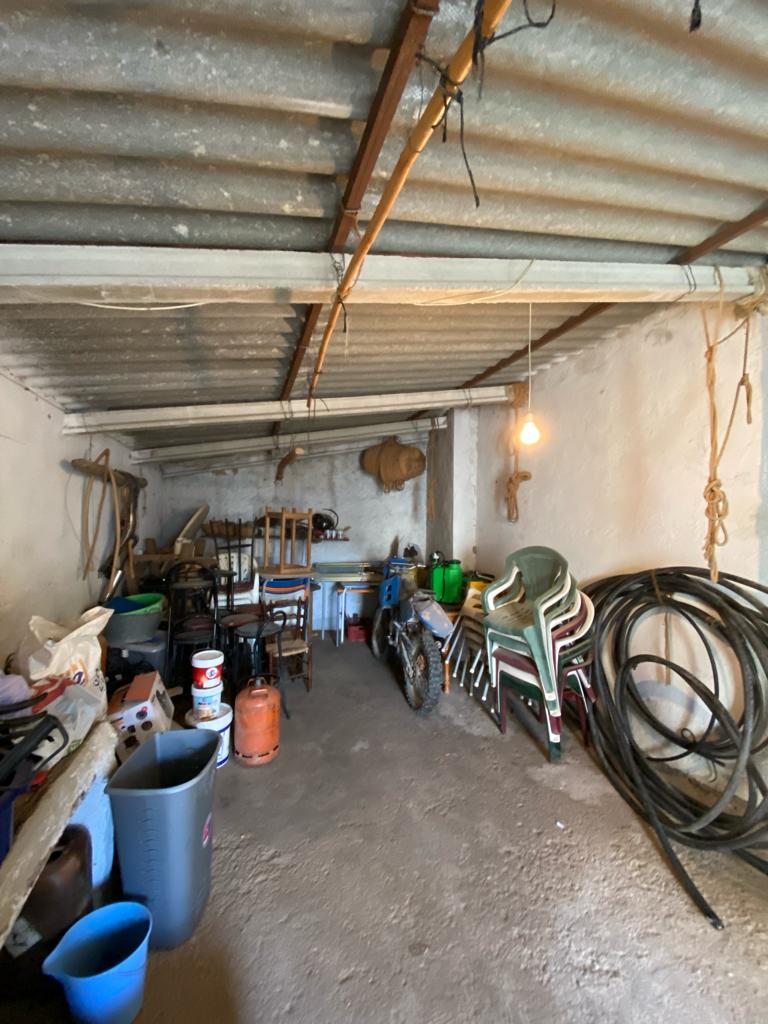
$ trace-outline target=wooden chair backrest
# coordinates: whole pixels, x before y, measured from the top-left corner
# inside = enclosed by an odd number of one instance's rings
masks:
[[[274,612],[281,612],[285,615],[286,621],[284,636],[288,639],[308,639],[308,599],[303,596],[283,599],[279,598],[273,601],[265,601],[264,605],[266,617],[272,619]]]

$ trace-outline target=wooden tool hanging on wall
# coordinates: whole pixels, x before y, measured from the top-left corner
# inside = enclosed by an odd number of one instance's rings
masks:
[[[104,449],[94,460],[84,459],[73,459],[70,464],[73,469],[84,474],[89,478],[84,489],[82,511],[83,579],[92,571],[94,558],[107,491],[111,489],[113,508],[114,536],[111,554],[99,569],[107,581],[101,600],[107,600],[115,594],[121,578],[125,576],[127,593],[135,593],[138,589],[135,573],[133,549],[138,521],[138,497],[140,490],[147,486],[147,481],[130,473],[115,469],[110,464],[110,449]],[[102,479],[102,489],[98,504],[95,528],[91,537],[90,508],[94,484],[97,479]]]

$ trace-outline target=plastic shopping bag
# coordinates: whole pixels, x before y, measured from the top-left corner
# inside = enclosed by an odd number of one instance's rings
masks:
[[[34,752],[44,760],[46,770],[52,768],[57,762],[75,749],[83,742],[94,723],[103,716],[103,702],[97,690],[90,686],[73,684],[68,686],[64,686],[55,698],[46,704],[45,710],[59,720],[66,731],[68,739],[67,745],[48,761],[52,751],[58,747],[60,740],[58,733],[43,739]],[[34,710],[40,709],[38,704]]]
[[[15,668],[33,684],[45,680],[47,688],[59,680],[70,679],[98,695],[101,703],[102,713],[106,710],[106,689],[101,668],[101,648],[98,639],[113,611],[99,606],[86,611],[73,625],[63,625],[49,621],[39,616],[33,616],[30,620],[28,633],[21,645],[15,663]]]

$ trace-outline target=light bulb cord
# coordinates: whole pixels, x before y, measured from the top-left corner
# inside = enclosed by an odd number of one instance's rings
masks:
[[[528,415],[532,414],[531,413],[532,385],[532,303],[529,303],[528,341],[527,351],[528,359]]]

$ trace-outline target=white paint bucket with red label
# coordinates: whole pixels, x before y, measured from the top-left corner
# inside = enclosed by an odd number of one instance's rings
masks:
[[[194,653],[191,660],[192,670],[193,686],[199,689],[221,686],[222,679],[224,655],[222,651],[210,649]]]

